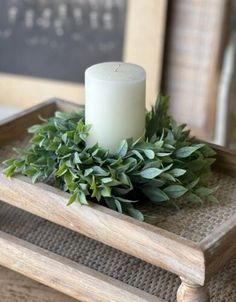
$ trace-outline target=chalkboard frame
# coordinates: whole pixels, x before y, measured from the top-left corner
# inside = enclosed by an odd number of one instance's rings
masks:
[[[127,0],[127,10],[125,26],[125,35],[123,53],[123,61],[135,63],[145,67],[147,74],[147,107],[154,103],[157,94],[160,86],[165,28],[167,5],[167,0],[157,0]],[[36,104],[44,100],[55,96],[76,102],[80,104],[84,104],[84,85],[70,82],[25,76],[0,73],[0,104],[9,104],[20,107],[26,108]]]

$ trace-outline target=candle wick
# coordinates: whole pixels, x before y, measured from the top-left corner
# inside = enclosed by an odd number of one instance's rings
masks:
[[[119,67],[120,69],[121,64],[120,63],[118,64],[117,65],[114,69],[114,72],[118,72]]]

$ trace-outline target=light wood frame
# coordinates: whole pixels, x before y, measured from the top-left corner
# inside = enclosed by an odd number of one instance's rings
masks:
[[[144,67],[147,73],[147,108],[154,102],[159,89],[162,64],[162,56],[164,40],[165,23],[167,6],[167,0],[127,0],[127,13],[125,31],[123,55],[123,61],[135,63]],[[84,103],[84,85],[70,82],[45,79],[28,76],[24,76],[0,73],[0,104],[12,105],[19,107],[26,108],[36,104],[44,100],[55,96],[82,104]]]
[[[168,23],[166,35],[165,57],[164,62],[162,88],[164,93],[171,96],[170,113],[180,122],[187,123],[191,128],[193,134],[202,139],[214,141],[215,123],[217,104],[218,89],[220,82],[221,67],[225,41],[227,26],[229,22],[229,5],[230,1],[211,0],[178,0],[180,1],[171,0],[168,9]]]
[[[66,207],[69,194],[45,184],[39,184],[33,185],[29,179],[21,175],[8,180],[0,167],[0,192],[1,200],[58,224],[116,248],[129,254],[137,257],[180,276],[182,280],[182,284],[179,289],[177,297],[179,302],[197,301],[202,302],[208,301],[207,291],[205,286],[210,277],[217,272],[231,259],[236,256],[236,214],[206,237],[198,244],[170,232],[115,212],[97,204],[93,204],[89,207],[76,204]],[[78,107],[77,105],[53,99],[18,114],[0,123],[0,146],[9,141],[9,133],[11,133],[11,139],[17,138],[24,133],[29,126],[36,122],[38,115],[51,116],[55,110],[70,111]],[[0,233],[0,264],[4,265],[30,276],[30,268],[24,271],[17,261],[10,260],[15,255],[7,252],[5,244],[10,245],[14,250],[21,249],[22,244],[20,240],[16,242],[10,237]],[[224,170],[227,174],[236,176],[236,153],[217,146],[212,146],[217,150],[218,158],[216,169]],[[66,289],[59,288],[58,281],[50,285],[67,293]],[[32,258],[35,252],[42,254],[41,249],[32,250]],[[31,256],[31,246],[27,246],[28,252]],[[143,301],[157,301],[148,299]],[[44,197],[38,200],[38,196]],[[48,274],[53,273],[49,270]]]
[[[135,301],[140,302],[164,302],[164,301],[148,294],[141,290],[132,287],[112,278],[62,257],[38,247],[25,241],[0,231],[0,264],[8,268],[16,271],[34,280],[51,287],[81,301],[92,302],[121,302],[119,301],[131,302]]]

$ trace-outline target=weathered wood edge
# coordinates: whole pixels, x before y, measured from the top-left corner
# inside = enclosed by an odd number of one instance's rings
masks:
[[[51,98],[51,99],[44,101],[31,107],[27,109],[25,109],[12,115],[9,117],[3,118],[5,119],[0,120],[0,124],[1,128],[2,126],[11,122],[15,122],[18,118],[25,118],[26,115],[29,115],[34,114],[35,111],[40,110],[43,108],[48,106],[49,105],[53,104],[57,105],[57,98]],[[66,100],[65,102],[67,102]]]
[[[203,251],[205,260],[205,265],[206,269],[205,274],[206,281],[208,281],[212,275],[216,273],[228,262],[234,257],[236,257],[236,243],[235,239],[236,233],[236,214],[234,214],[228,221],[220,225],[210,234],[199,243],[199,248]],[[228,149],[222,146],[217,145],[210,143],[211,147],[217,152],[216,162],[214,165],[214,169],[221,172],[234,177],[236,176],[236,152]]]
[[[0,180],[0,192],[1,200],[58,224],[114,247],[153,264],[189,279],[200,284],[204,283],[205,276],[204,259],[202,251],[198,247],[198,245],[188,240],[167,231],[118,213],[102,206],[93,203],[89,206],[82,206],[76,203],[68,207],[66,205],[69,198],[69,194],[45,184],[39,183],[33,186],[29,179],[23,176],[17,176],[11,179],[7,178],[2,172],[1,167]]]
[[[24,133],[25,133],[26,129],[31,126],[31,125],[39,122],[39,116],[41,115],[44,117],[49,117],[53,114],[56,109],[57,103],[56,104],[57,99],[54,98],[34,106],[30,108],[13,115],[11,117],[4,119],[0,122],[1,133],[0,138],[0,145],[2,145],[6,143],[11,140],[18,138]]]
[[[85,106],[81,104],[79,104],[69,101],[64,100],[58,98],[54,99],[56,106],[56,110],[63,111],[68,111],[66,112],[74,110],[79,109],[81,110],[85,108]]]
[[[4,121],[0,124],[1,128],[6,127],[8,131],[12,128],[17,128],[19,134],[25,131],[32,123],[37,122],[39,115],[44,115],[48,116],[52,115],[55,110],[61,110],[70,111],[77,108],[84,108],[84,107],[74,103],[54,98],[42,103],[22,112],[17,114],[11,118]],[[211,144],[218,154],[217,163],[215,166],[217,170],[223,168],[226,172],[231,174],[236,175],[236,153],[228,150],[222,147]],[[194,248],[200,251],[204,254],[203,259],[201,259],[201,265],[205,268],[205,263],[204,256],[208,262],[208,255],[205,256],[206,248],[203,243],[199,244],[195,244]],[[24,118],[33,114],[36,121],[32,121],[30,118],[26,124],[25,121],[28,120]],[[202,281],[205,274],[201,267],[201,279]],[[15,120],[20,120],[20,125],[15,126]],[[182,238],[173,234],[178,239]],[[1,134],[0,142],[3,142]],[[158,231],[158,228],[155,227],[155,230]],[[174,273],[176,271],[170,270]],[[183,274],[180,276],[185,277]],[[12,134],[10,138],[12,140]],[[98,237],[92,237],[96,239]],[[196,280],[191,280],[196,282]],[[143,258],[142,259],[149,261]],[[47,217],[44,218],[48,219]]]
[[[0,231],[0,264],[18,272],[39,282],[58,290],[68,295],[81,301],[94,302],[118,302],[122,301],[131,302],[135,301],[140,302],[164,302],[164,301],[156,297],[96,271],[38,247],[32,244]]]
[[[214,169],[224,173],[227,173],[227,175],[234,176],[235,178],[236,174],[236,152],[232,150],[230,150],[222,146],[217,145],[210,143],[206,142],[217,152],[216,159],[216,161],[213,167]]]
[[[0,296],[1,302],[79,302],[79,301],[54,289],[39,283],[17,272],[0,265]]]
[[[206,266],[206,281],[215,273],[216,273],[226,264],[234,257],[236,257],[236,243],[235,239],[236,235],[236,214],[235,214],[225,223],[224,223],[215,229],[210,235],[205,238],[200,242],[199,247],[203,250]]]

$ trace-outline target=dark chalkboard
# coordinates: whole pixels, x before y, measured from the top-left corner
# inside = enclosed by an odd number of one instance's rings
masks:
[[[4,72],[23,75],[27,75],[82,83],[84,79],[84,70],[89,66],[96,63],[104,61],[121,60],[123,47],[125,21],[126,7],[126,0],[0,0],[0,72]]]

